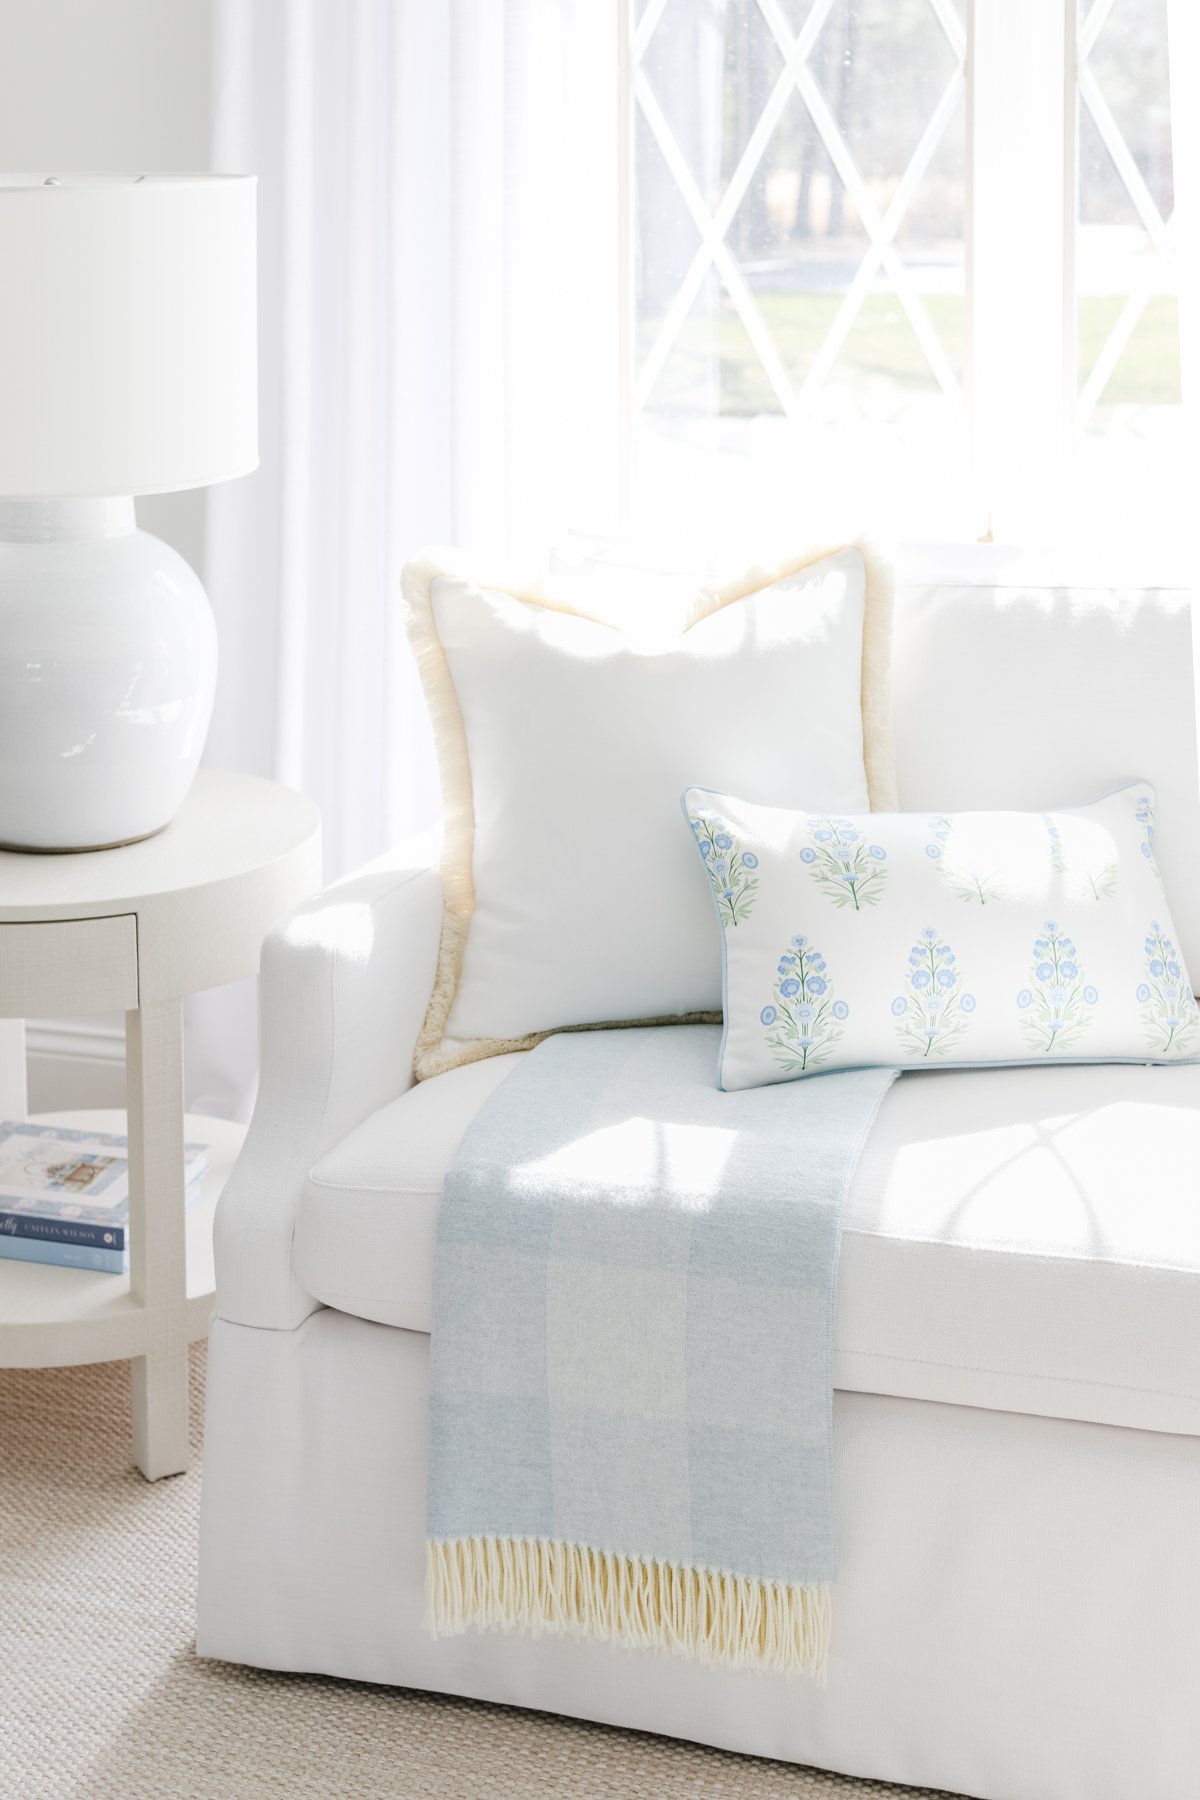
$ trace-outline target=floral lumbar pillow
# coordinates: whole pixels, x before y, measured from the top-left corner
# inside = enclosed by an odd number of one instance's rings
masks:
[[[755,805],[699,788],[687,789],[682,800],[721,927],[725,977],[725,1024],[718,1082],[727,1090],[777,1082],[837,1068],[880,1065],[920,1068],[1000,1062],[1188,1060],[1200,1050],[1200,1017],[1154,857],[1154,795],[1139,781],[1086,807],[1050,812],[816,814]]]

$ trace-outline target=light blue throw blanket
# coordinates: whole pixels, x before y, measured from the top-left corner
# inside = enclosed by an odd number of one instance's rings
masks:
[[[705,1662],[784,1672],[824,1669],[835,1558],[831,1489],[831,1326],[840,1214],[858,1157],[893,1070],[851,1071],[728,1094],[714,1088],[718,1027],[689,1025],[555,1035],[524,1058],[478,1114],[447,1176],[440,1217],[434,1289],[427,1581],[431,1628],[440,1635],[470,1628],[521,1628],[675,1651]]]

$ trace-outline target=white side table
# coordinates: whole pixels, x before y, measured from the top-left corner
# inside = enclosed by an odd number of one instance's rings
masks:
[[[296,793],[255,777],[202,770],[179,816],[157,837],[108,851],[58,855],[0,853],[0,1019],[125,1011],[130,1176],[130,1274],[110,1275],[0,1259],[0,1367],[50,1367],[132,1358],[134,1458],[148,1480],[185,1470],[188,1458],[187,1345],[207,1332],[213,1297],[212,1219],[217,1197],[240,1147],[242,1129],[223,1121],[183,1116],[181,1002],[185,995],[256,973],[265,933],[320,885],[320,821],[315,805]],[[210,1143],[210,1167],[203,1194],[185,1216],[182,1154],[185,1135]],[[123,1132],[126,1115],[111,1112],[43,1115],[58,1122]]]

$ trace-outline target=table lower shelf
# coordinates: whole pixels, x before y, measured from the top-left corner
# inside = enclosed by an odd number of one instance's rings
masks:
[[[145,1348],[145,1320],[141,1306],[130,1295],[128,1274],[106,1274],[51,1265],[0,1259],[0,1367],[55,1367],[114,1360],[140,1355]],[[186,1214],[188,1323],[190,1341],[206,1335],[214,1293],[212,1226],[217,1201],[240,1150],[245,1133],[244,1126],[218,1119],[189,1114],[185,1121],[185,1138],[209,1145],[209,1164],[202,1191]],[[124,1134],[125,1113],[116,1109],[36,1114],[36,1122]]]

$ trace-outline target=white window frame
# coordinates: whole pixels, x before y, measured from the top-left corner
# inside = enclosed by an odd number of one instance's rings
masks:
[[[756,349],[786,418],[803,418],[807,397],[828,371],[850,324],[850,308],[881,265],[887,270],[944,393],[955,395],[958,385],[889,241],[949,112],[966,89],[966,326],[962,396],[975,455],[975,534],[1011,547],[1054,542],[1061,497],[1074,477],[1078,428],[1100,395],[1145,305],[1145,295],[1131,295],[1081,393],[1076,374],[1077,103],[1088,106],[1153,243],[1170,256],[1173,232],[1160,218],[1085,60],[1116,0],[1089,0],[1079,24],[1076,0],[967,0],[965,26],[951,0],[929,0],[947,38],[962,56],[961,75],[946,90],[885,218],[878,215],[805,62],[833,0],[816,0],[798,35],[792,34],[776,0],[755,0],[783,55],[785,68],[715,212],[708,213],[639,63],[666,0],[648,0],[636,22],[632,0],[619,0],[621,290],[625,298],[620,325],[622,512],[627,519],[630,452],[637,418],[652,395],[653,377],[670,350],[669,333],[681,320],[706,268],[714,266]],[[724,246],[724,234],[785,102],[799,88],[839,173],[859,207],[871,246],[815,367],[799,390],[782,369],[754,298]],[[701,235],[701,247],[644,369],[634,368],[634,131],[638,111],[650,126]],[[1156,577],[1180,574],[1179,554],[1158,546]],[[1056,279],[1032,285],[1021,277],[1031,260],[1059,271]],[[1033,559],[1062,570],[1062,545]],[[1067,559],[1090,565],[1085,549],[1067,547]],[[969,564],[971,545],[963,544],[951,560]]]

